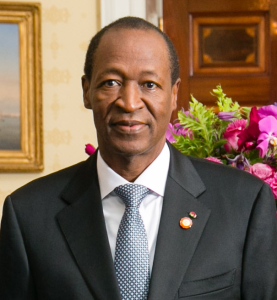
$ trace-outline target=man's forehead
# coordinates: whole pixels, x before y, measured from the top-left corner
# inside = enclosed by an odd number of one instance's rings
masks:
[[[108,74],[112,69],[113,73],[119,69],[123,72],[132,69],[132,70],[136,69],[137,74],[145,72],[156,74],[164,71],[169,72],[170,66],[168,51],[163,38],[152,30],[123,29],[117,30],[113,29],[103,37],[95,53],[94,60],[93,75]]]
[[[161,52],[163,49],[167,51],[167,46],[163,38],[159,33],[154,30],[150,29],[125,28],[111,28],[103,35],[101,39],[99,44],[98,49],[102,47],[110,47],[112,43],[116,43],[118,39],[126,43],[132,43],[134,44],[139,43],[143,43],[146,48],[149,46],[149,41],[154,40],[159,41],[159,47],[157,44],[157,48],[158,46]],[[97,49],[96,52],[97,54]]]

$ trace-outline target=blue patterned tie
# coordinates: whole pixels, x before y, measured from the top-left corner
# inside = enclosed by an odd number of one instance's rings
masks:
[[[125,184],[114,189],[115,193],[122,199],[125,204],[126,208],[119,227],[116,243],[115,258],[115,270],[122,299],[123,300],[147,300],[150,279],[149,256],[147,236],[141,216],[139,212],[139,207],[144,197],[150,192],[149,189],[143,186],[135,184]]]

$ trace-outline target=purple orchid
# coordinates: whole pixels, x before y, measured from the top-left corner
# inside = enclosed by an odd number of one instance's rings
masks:
[[[168,127],[166,133],[166,139],[171,143],[177,142],[174,136],[174,135],[181,136],[179,135],[188,136],[191,138],[192,138],[192,132],[187,129],[182,127],[184,126],[179,123],[177,123],[174,125],[170,123],[169,122]]]
[[[264,106],[259,109],[258,110],[258,114],[261,119],[265,118],[269,116],[273,116],[276,120],[277,118],[277,106],[275,105],[266,105],[268,106]]]
[[[233,159],[229,158],[226,155],[227,161],[228,159],[229,164],[235,165],[238,169],[243,170],[250,167],[250,165],[247,159],[246,160],[246,156],[245,158],[242,153],[238,155]]]
[[[230,112],[219,112],[217,116],[218,116],[218,118],[224,121],[231,121],[237,117],[235,115],[236,111],[232,111]]]
[[[176,141],[176,140],[173,135],[174,134],[176,134],[176,129],[174,128],[174,124],[173,126],[170,122],[168,125],[168,127],[166,131],[166,139],[171,143],[177,142]]]
[[[186,112],[184,108],[181,109],[181,110],[184,114],[186,117],[190,117],[190,118],[194,119],[199,122],[198,118],[195,117],[189,110],[187,111]]]
[[[176,130],[178,135],[182,135],[184,136],[188,135],[189,132],[188,129],[184,128],[183,125],[179,124],[181,123],[177,123],[175,124]]]
[[[258,143],[257,148],[260,149],[259,156],[263,158],[266,154],[268,149],[269,144],[273,145],[274,147],[277,143],[277,119],[271,115],[268,116],[259,121],[259,126],[260,134],[257,141]]]

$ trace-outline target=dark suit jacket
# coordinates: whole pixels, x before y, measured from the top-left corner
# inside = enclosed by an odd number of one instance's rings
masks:
[[[229,299],[262,300],[277,300],[277,234],[274,201],[269,186],[253,176],[241,171],[199,159],[186,157],[170,146],[171,158],[150,286],[149,300],[169,300],[173,299],[202,300],[225,300]],[[120,299],[104,221],[96,168],[96,155],[92,155],[87,161],[34,181],[16,191],[5,200],[0,243],[0,300],[88,300],[97,299],[116,300]],[[197,212],[197,218],[193,220],[193,226],[186,230],[179,227],[179,221],[191,211]]]

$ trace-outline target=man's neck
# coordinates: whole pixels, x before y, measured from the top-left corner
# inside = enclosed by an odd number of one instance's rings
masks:
[[[110,153],[106,153],[100,149],[101,156],[108,166],[112,169],[118,174],[125,179],[130,182],[134,182],[140,175],[158,156],[162,150],[155,152],[152,151],[151,154],[147,153],[143,153],[138,155],[129,156],[125,154],[121,154],[115,153],[117,154],[110,155]]]

